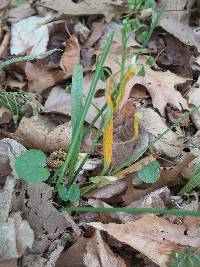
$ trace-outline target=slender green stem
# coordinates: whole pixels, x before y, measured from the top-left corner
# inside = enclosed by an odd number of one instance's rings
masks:
[[[140,55],[141,55],[148,44],[152,35],[152,34],[154,30],[157,26],[158,25],[158,21],[159,21],[164,11],[166,4],[164,5],[163,6],[159,12],[155,20],[153,21],[149,31],[147,37],[144,42],[142,46],[137,53],[136,57],[136,61],[138,59]]]
[[[102,68],[106,58],[110,50],[113,40],[114,33],[112,33],[108,39],[103,52],[98,62],[98,64],[92,81],[87,98],[86,97],[85,103],[78,127],[77,126],[77,130],[74,136],[67,155],[64,163],[58,176],[57,187],[58,187],[62,180],[67,169],[72,156],[73,156],[73,152],[79,139],[79,135],[86,116],[88,110],[92,100],[97,83],[101,74]]]
[[[74,212],[92,212],[105,213],[118,212],[142,214],[148,213],[149,214],[156,214],[165,215],[163,214],[170,215],[187,216],[200,217],[200,211],[196,211],[177,209],[170,209],[172,210],[164,209],[159,209],[139,208],[134,208],[122,207],[118,208],[110,207],[112,208],[101,207],[97,208],[89,207],[65,207],[67,208],[62,208],[61,211]]]
[[[90,124],[86,129],[83,134],[83,139],[89,134],[93,127],[96,122],[103,113],[105,110],[107,106],[107,104],[104,104],[104,105],[97,114]]]
[[[42,53],[32,54],[26,56],[20,57],[15,57],[1,63],[0,64],[0,70],[4,68],[4,67],[13,63],[16,63],[28,60],[39,59],[40,59],[52,54],[53,53],[57,51],[64,51],[60,49],[55,48],[57,49],[53,49]]]

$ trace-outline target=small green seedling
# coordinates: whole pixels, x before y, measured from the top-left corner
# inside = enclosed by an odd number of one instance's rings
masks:
[[[139,179],[146,183],[155,183],[160,178],[160,174],[159,170],[160,166],[159,162],[155,160],[156,161],[151,162],[148,166],[142,168],[138,171],[138,175]]]
[[[64,185],[60,185],[58,189],[58,195],[63,201],[67,201],[69,200],[71,202],[75,202],[79,200],[80,196],[80,189],[78,184],[73,184],[67,189]]]
[[[198,248],[191,247],[187,247],[189,248],[186,248],[179,250],[173,252],[171,258],[169,265],[171,267],[196,267],[200,266],[200,252]]]
[[[44,168],[45,165],[47,161],[47,159],[45,155],[42,151],[34,149],[30,149],[21,154],[16,160],[15,165],[15,170],[18,176],[28,183],[37,183],[45,181],[49,178],[50,174],[48,170],[49,169]]]

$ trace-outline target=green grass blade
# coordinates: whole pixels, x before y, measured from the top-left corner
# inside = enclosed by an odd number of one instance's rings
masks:
[[[182,194],[187,193],[189,192],[197,186],[200,185],[200,167],[198,167],[196,171],[194,173],[191,178],[181,190],[180,189],[179,195],[184,195]]]
[[[81,65],[76,65],[73,71],[72,79],[71,100],[71,112],[72,132],[72,136],[74,136],[77,130],[83,110],[83,69]],[[83,123],[82,126],[79,132],[79,138],[77,141],[76,145],[73,150],[73,154],[69,165],[69,173],[70,177],[74,173],[80,150],[82,140],[83,130]]]
[[[79,123],[83,107],[83,69],[81,65],[76,65],[73,71],[72,78],[71,100],[71,117],[72,129],[73,135],[77,129],[78,123]]]
[[[27,60],[40,59],[44,58],[49,55],[50,55],[55,52],[58,51],[64,51],[60,49],[55,48],[57,49],[53,49],[42,53],[32,54],[25,56],[19,57],[15,57],[1,63],[0,64],[0,70],[4,68],[5,66],[15,63],[22,62]]]
[[[67,208],[62,208],[61,211],[74,212],[96,212],[101,213],[120,212],[128,213],[143,214],[157,214],[164,215],[164,214],[168,215],[172,215],[187,216],[200,217],[200,211],[182,210],[181,208],[180,210],[176,209],[170,209],[172,210],[164,209],[159,209],[139,208],[132,208],[122,207],[118,208],[110,207],[112,208],[101,207],[97,208],[89,207],[65,207]]]
[[[89,92],[85,101],[84,107],[81,116],[77,130],[74,136],[73,137],[68,153],[65,161],[58,176],[58,186],[59,186],[68,167],[70,162],[73,155],[73,152],[79,139],[79,135],[84,121],[89,108],[92,101],[97,83],[100,77],[102,72],[102,68],[106,58],[110,50],[113,40],[114,33],[112,33],[108,39],[103,51],[102,55],[100,57],[97,64],[95,73],[90,87]],[[72,179],[70,183],[74,183]]]

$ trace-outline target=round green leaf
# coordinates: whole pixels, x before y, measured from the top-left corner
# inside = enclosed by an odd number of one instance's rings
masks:
[[[69,200],[72,202],[74,202],[78,200],[79,200],[80,196],[80,189],[78,184],[73,184],[69,187],[68,192]]]
[[[138,171],[138,175],[141,180],[146,183],[153,183],[157,181],[160,177],[159,169],[160,165],[158,161],[154,161],[152,162],[147,166],[142,168]]]
[[[61,185],[60,185],[58,189],[58,196],[64,201],[70,200],[69,199],[69,194],[68,190],[65,186]]]
[[[38,183],[44,181],[46,181],[49,177],[50,173],[49,173],[48,169],[47,169],[43,167],[47,160],[45,155],[42,151],[34,149],[30,149],[21,154],[16,160],[15,165],[15,170],[18,176],[20,177],[27,182],[32,183]]]
[[[196,267],[200,266],[200,252],[197,248],[191,247],[187,247],[189,248],[186,248],[179,250],[173,252],[171,258],[169,265],[171,267],[178,267],[176,266],[183,267]]]

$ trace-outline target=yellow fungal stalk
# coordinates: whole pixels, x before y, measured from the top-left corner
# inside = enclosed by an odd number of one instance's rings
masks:
[[[104,162],[104,169],[107,169],[109,166],[111,162],[112,158],[112,153],[113,135],[113,104],[111,96],[111,81],[109,77],[107,84],[107,110],[105,126],[104,131],[103,140],[103,144]]]
[[[115,105],[113,104],[111,90],[111,80],[112,79],[108,78],[107,85],[107,111],[104,129],[103,142],[104,163],[104,171],[106,171],[109,167],[112,160],[112,155],[113,135],[113,113],[117,110],[121,103],[125,95],[125,89],[128,82],[136,73],[136,67],[135,65],[131,65],[125,73],[124,78],[120,87],[120,93],[116,101]],[[139,133],[138,131],[139,117],[137,112],[134,119],[134,133],[133,140],[137,139]]]
[[[127,70],[125,73],[125,75],[121,85],[120,93],[116,101],[115,110],[114,108],[115,112],[119,107],[125,95],[125,92],[126,86],[129,81],[136,73],[137,72],[136,65],[131,65]]]
[[[134,115],[134,126],[133,124],[134,131],[132,139],[134,141],[138,139],[139,133],[139,112],[135,112]]]

